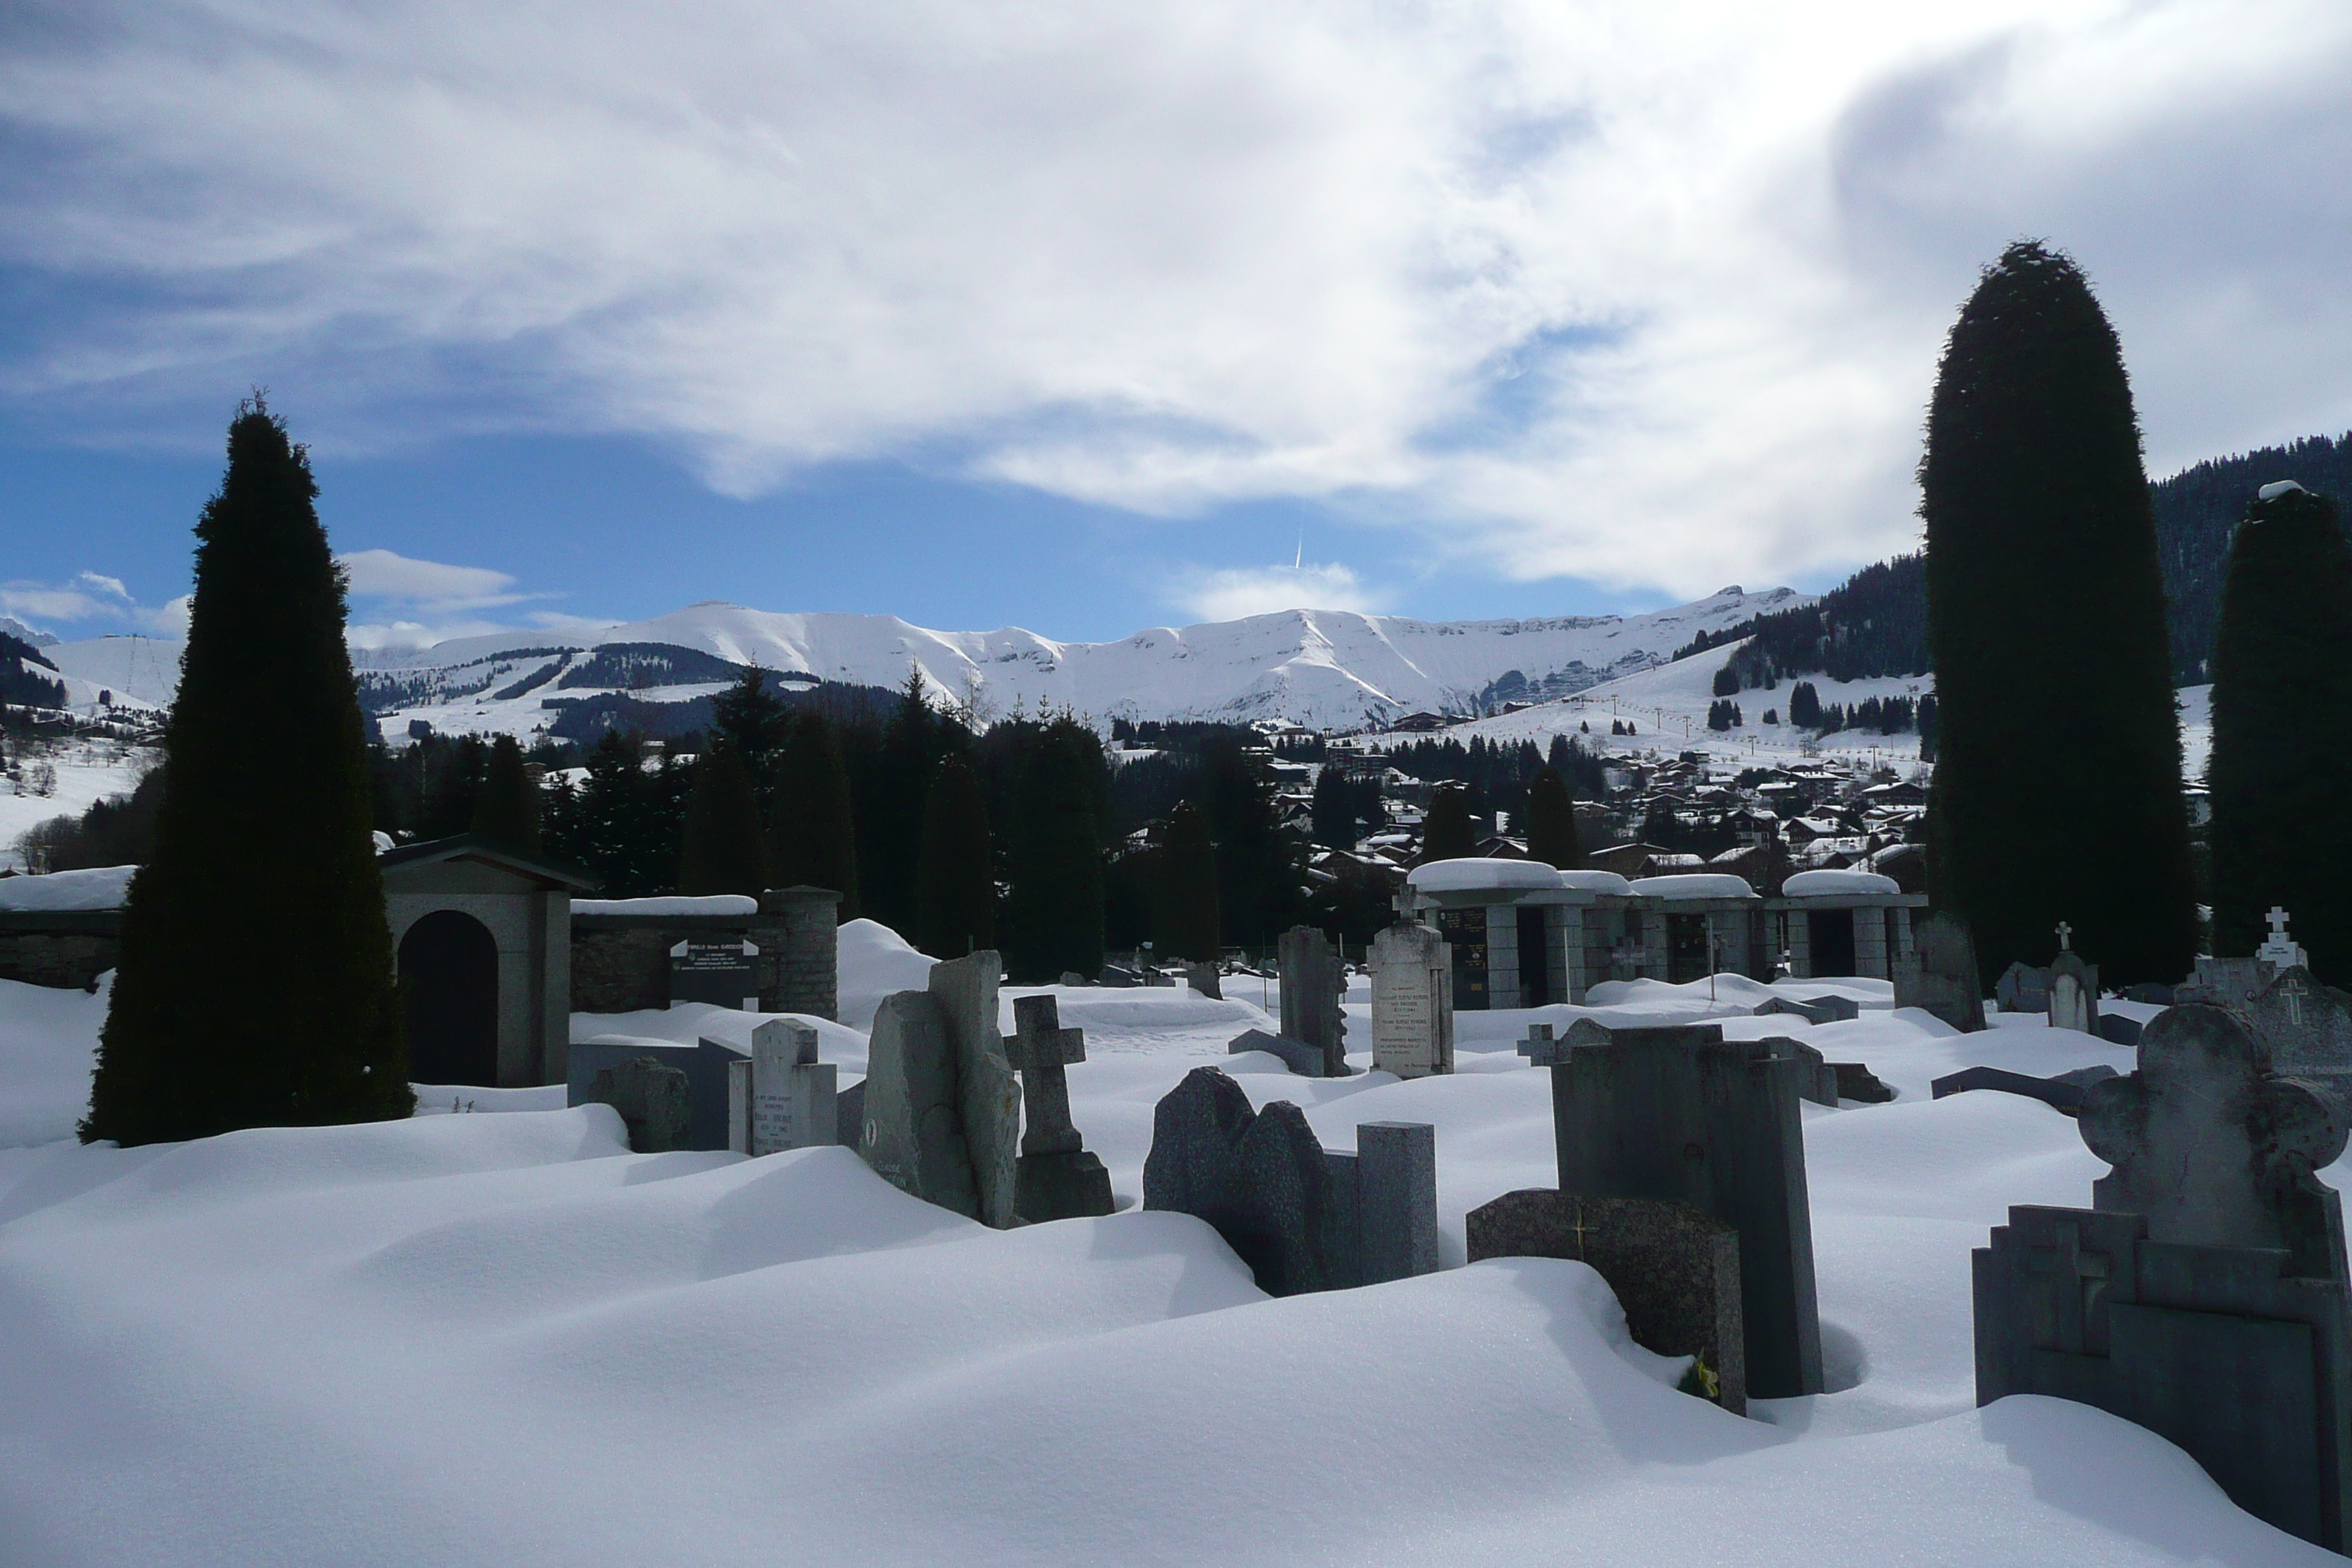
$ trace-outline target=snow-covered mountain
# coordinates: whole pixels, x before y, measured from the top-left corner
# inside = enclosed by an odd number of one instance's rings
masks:
[[[1064,706],[1097,720],[1283,720],[1334,730],[1382,722],[1413,711],[1467,712],[1485,701],[1552,699],[1663,663],[1700,631],[1721,631],[1753,616],[1808,602],[1788,588],[1749,595],[1734,586],[1692,604],[1643,615],[1442,623],[1344,612],[1297,610],[1181,628],[1158,627],[1108,643],[1059,642],[1017,627],[987,632],[936,632],[888,616],[773,613],[713,601],[647,620],[593,630],[535,631],[450,640],[428,648],[354,653],[363,669],[425,672],[461,665],[545,662],[551,654],[508,659],[526,649],[583,648],[618,643],[666,645],[819,679],[895,688],[915,666],[944,694],[974,702],[983,718]],[[168,701],[177,647],[152,639],[105,638],[45,649],[66,674],[152,701]],[[484,728],[517,728],[542,701],[539,691],[521,697]],[[490,706],[487,697],[425,698],[415,711],[429,715],[436,706]],[[473,682],[423,680],[421,692],[446,684],[453,694]]]

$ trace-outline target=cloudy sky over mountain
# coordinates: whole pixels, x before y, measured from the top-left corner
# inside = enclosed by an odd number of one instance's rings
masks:
[[[2352,7],[2293,0],[1976,0],[1947,5],[1110,3],[703,4],[19,0],[0,11],[0,431],[3,611],[79,636],[148,620],[185,587],[187,535],[236,396],[258,383],[312,447],[369,624],[431,630],[656,612],[703,596],[1086,637],[1300,603],[1452,616],[1554,613],[1662,603],[1735,582],[1818,586],[1916,538],[1911,468],[1940,336],[1980,266],[2019,235],[2047,237],[2084,262],[2122,334],[2158,474],[2208,455],[2352,425],[2352,325],[2342,262],[2352,221]]]

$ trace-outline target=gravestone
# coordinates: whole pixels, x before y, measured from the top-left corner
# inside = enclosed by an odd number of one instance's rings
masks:
[[[1799,1093],[1801,1099],[1832,1109],[1837,1107],[1840,1100],[1837,1075],[1819,1049],[1792,1037],[1773,1036],[1759,1042],[1770,1049],[1776,1059],[1787,1059],[1800,1063]]]
[[[642,1055],[599,1069],[593,1078],[587,1100],[612,1106],[624,1121],[631,1151],[641,1153],[670,1152],[688,1147],[692,1116],[692,1094],[686,1072],[650,1057]]]
[[[1821,1024],[1855,1019],[1859,1015],[1858,1004],[1849,998],[1832,995],[1799,1000],[1775,996],[1753,1008],[1753,1016],[1789,1016],[1800,1017],[1811,1024]]]
[[[1297,925],[1283,934],[1277,946],[1283,1037],[1305,1042],[1321,1054],[1322,1068],[1308,1076],[1346,1077],[1350,1071],[1345,1060],[1344,973],[1328,939],[1319,930]]]
[[[1517,1256],[1564,1258],[1588,1263],[1609,1283],[1626,1316],[1628,1331],[1636,1343],[1664,1356],[1696,1355],[1717,1375],[1716,1401],[1733,1414],[1746,1415],[1747,1387],[1738,1233],[1687,1203],[1664,1199],[1593,1197],[1545,1188],[1510,1192],[1467,1214],[1465,1221],[1468,1258],[1473,1263],[1490,1258]]]
[[[1213,963],[1200,963],[1187,962],[1184,966],[1186,984],[1197,994],[1207,999],[1223,1000],[1219,965]]]
[[[2136,1047],[2143,1029],[2141,1022],[2120,1014],[2101,1011],[2095,1031],[2099,1037],[2110,1043],[2127,1047]]]
[[[776,1019],[762,1023],[753,1032],[751,1055],[730,1065],[730,1149],[756,1157],[799,1148],[833,1144],[838,1141],[837,1066],[818,1061],[819,1035],[814,1026],[795,1019]]]
[[[2021,962],[2013,962],[1996,982],[1995,997],[2001,1013],[2046,1013],[2049,1002],[2049,973],[2045,970],[2029,966]]]
[[[2192,975],[2174,991],[2174,1005],[2200,1004],[2238,1007],[2250,1001],[2276,978],[2276,971],[2267,963],[2252,958],[2199,958],[2195,962]]]
[[[2269,1044],[2245,1019],[2218,1006],[2189,1004],[2167,1010],[2143,1032],[2136,1072],[2092,1085],[2076,1117],[2084,1143],[2112,1169],[2094,1184],[2091,1209],[2016,1206],[1973,1258],[1978,1403],[2022,1392],[2077,1399],[2146,1426],[2186,1450],[2240,1507],[2297,1536],[2342,1552],[2352,1496],[2352,1309],[2338,1194],[2313,1176],[2346,1148],[2346,1106],[2328,1089],[2274,1071]]]
[[[955,1050],[940,1000],[929,992],[908,991],[887,994],[877,1009],[869,1038],[868,1068],[863,1099],[864,1124],[857,1152],[885,1179],[915,1196],[971,1217],[979,1218],[980,1208],[958,1096]]]
[[[1020,1075],[1027,1123],[1016,1167],[1015,1211],[1020,1219],[1034,1223],[1064,1218],[1108,1215],[1114,1211],[1109,1176],[1098,1156],[1082,1148],[1082,1138],[1070,1118],[1066,1068],[1085,1059],[1082,1030],[1059,1026],[1057,999],[1050,994],[1020,997],[1014,1002],[1017,1033],[1006,1045],[1007,1058]]]
[[[729,1149],[729,1064],[743,1059],[740,1047],[706,1037],[691,1045],[675,1041],[618,1037],[572,1044],[566,1057],[567,1103],[574,1106],[593,1100],[595,1075],[604,1069],[638,1058],[649,1058],[686,1073],[691,1104],[691,1123],[687,1140],[680,1147],[710,1152]]]
[[[1738,1235],[1747,1390],[1760,1398],[1822,1392],[1822,1371],[1801,1120],[1797,1105],[1806,1065],[1762,1042],[1726,1042],[1715,1025],[1610,1030],[1596,1041],[1580,1022],[1564,1040],[1534,1035],[1518,1048],[1536,1065],[1551,1067],[1559,1191],[1580,1197],[1676,1199],[1732,1227]]]
[[[2292,967],[2308,967],[2308,957],[2305,951],[2289,937],[2287,929],[2289,917],[2284,908],[2275,905],[2267,912],[2266,920],[2269,929],[2265,940],[2257,949],[2253,956],[2260,962],[2269,964],[2275,973]]]
[[[2056,929],[2062,947],[2049,969],[2047,1016],[2051,1027],[2091,1034],[2099,1032],[2097,966],[2087,964],[2071,948],[2071,926],[2063,921]]]
[[[1895,1091],[1879,1079],[1864,1063],[1830,1063],[1834,1077],[1840,1100],[1867,1104],[1889,1103],[1896,1098]]]
[[[1897,957],[1894,968],[1894,999],[1895,1007],[1918,1007],[1964,1033],[1986,1028],[1981,985],[1972,938],[1964,921],[1939,910],[1915,927],[1913,952]]]
[[[1293,1074],[1310,1078],[1322,1076],[1326,1059],[1322,1052],[1302,1041],[1253,1028],[1229,1041],[1228,1054],[1238,1054],[1250,1051],[1262,1051],[1279,1057]]]
[[[1192,1213],[1214,1227],[1272,1296],[1352,1287],[1433,1271],[1437,1266],[1434,1129],[1423,1123],[1367,1123],[1360,1127],[1357,1152],[1324,1152],[1297,1107],[1280,1100],[1255,1112],[1240,1087],[1216,1068],[1196,1068],[1155,1107],[1153,1137],[1143,1172],[1144,1208]]]
[[[1979,1065],[1938,1078],[1931,1081],[1931,1094],[1936,1100],[1974,1090],[1996,1090],[2037,1100],[2071,1117],[2077,1114],[2092,1086],[2105,1079],[2118,1076],[2113,1067],[2095,1066],[2043,1079]]]
[[[2265,1037],[2273,1049],[2274,1070],[2284,1074],[2313,1077],[2342,1087],[2352,1071],[2352,994],[2317,981],[2305,966],[2294,964],[2279,971],[2273,979],[2242,1004],[2240,1009]]]
[[[1004,1052],[999,1024],[998,985],[1003,972],[1001,957],[994,950],[982,950],[961,959],[936,963],[929,973],[928,992],[938,1001],[946,1035],[953,1048],[959,1112],[971,1165],[978,1206],[976,1217],[994,1228],[1010,1228],[1016,1221],[1016,1167],[1020,1132],[1021,1090]]]
[[[1402,922],[1378,932],[1371,946],[1373,1067],[1404,1079],[1454,1071],[1454,1014],[1451,965],[1447,944],[1434,929],[1416,923]]]
[[[669,1006],[698,1002],[751,1012],[760,1011],[757,962],[760,949],[749,941],[707,942],[688,939],[672,945],[670,952]]]

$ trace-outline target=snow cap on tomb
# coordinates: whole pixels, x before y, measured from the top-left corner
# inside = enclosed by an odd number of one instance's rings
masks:
[[[0,911],[89,911],[115,910],[123,906],[131,879],[139,868],[126,865],[0,879]]]
[[[1666,900],[1749,899],[1759,897],[1744,879],[1728,873],[1687,873],[1655,876],[1636,879],[1631,885],[1633,892],[1639,896]]]
[[[709,895],[702,896],[656,896],[626,899],[572,900],[571,909],[574,914],[608,915],[650,915],[664,916],[699,915],[744,916],[759,913],[758,899],[746,895]]]
[[[1899,894],[1902,889],[1895,879],[1883,874],[1852,869],[1816,869],[1798,873],[1786,879],[1782,889],[1783,896],[1796,898],[1817,896],[1870,894]]]
[[[2292,493],[2305,493],[2306,489],[2293,479],[2284,479],[2263,485],[2257,491],[2257,500],[2266,501]]]
[[[1632,882],[1617,873],[1596,869],[1568,869],[1558,872],[1560,885],[1568,889],[1622,896],[1631,896],[1634,890]]]
[[[1562,886],[1560,871],[1540,861],[1480,858],[1458,858],[1431,862],[1414,868],[1408,876],[1408,885],[1418,891],[1432,892],[1540,889],[1556,889]]]

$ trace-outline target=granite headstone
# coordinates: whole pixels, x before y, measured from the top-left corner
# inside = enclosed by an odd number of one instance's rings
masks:
[[[1346,1077],[1349,1071],[1345,1059],[1344,973],[1328,939],[1319,930],[1297,925],[1284,933],[1277,943],[1282,1035],[1305,1043],[1321,1054],[1322,1068],[1308,1076]]]
[[[1980,977],[1971,935],[1964,922],[1950,913],[1937,911],[1915,926],[1913,952],[1897,957],[1894,968],[1894,999],[1895,1007],[1918,1007],[1962,1032],[1975,1032],[1986,1027]]]
[[[631,1151],[641,1153],[662,1152],[688,1148],[692,1119],[692,1093],[686,1072],[647,1056],[638,1056],[599,1069],[593,1078],[588,1100],[611,1105],[625,1121]]]

